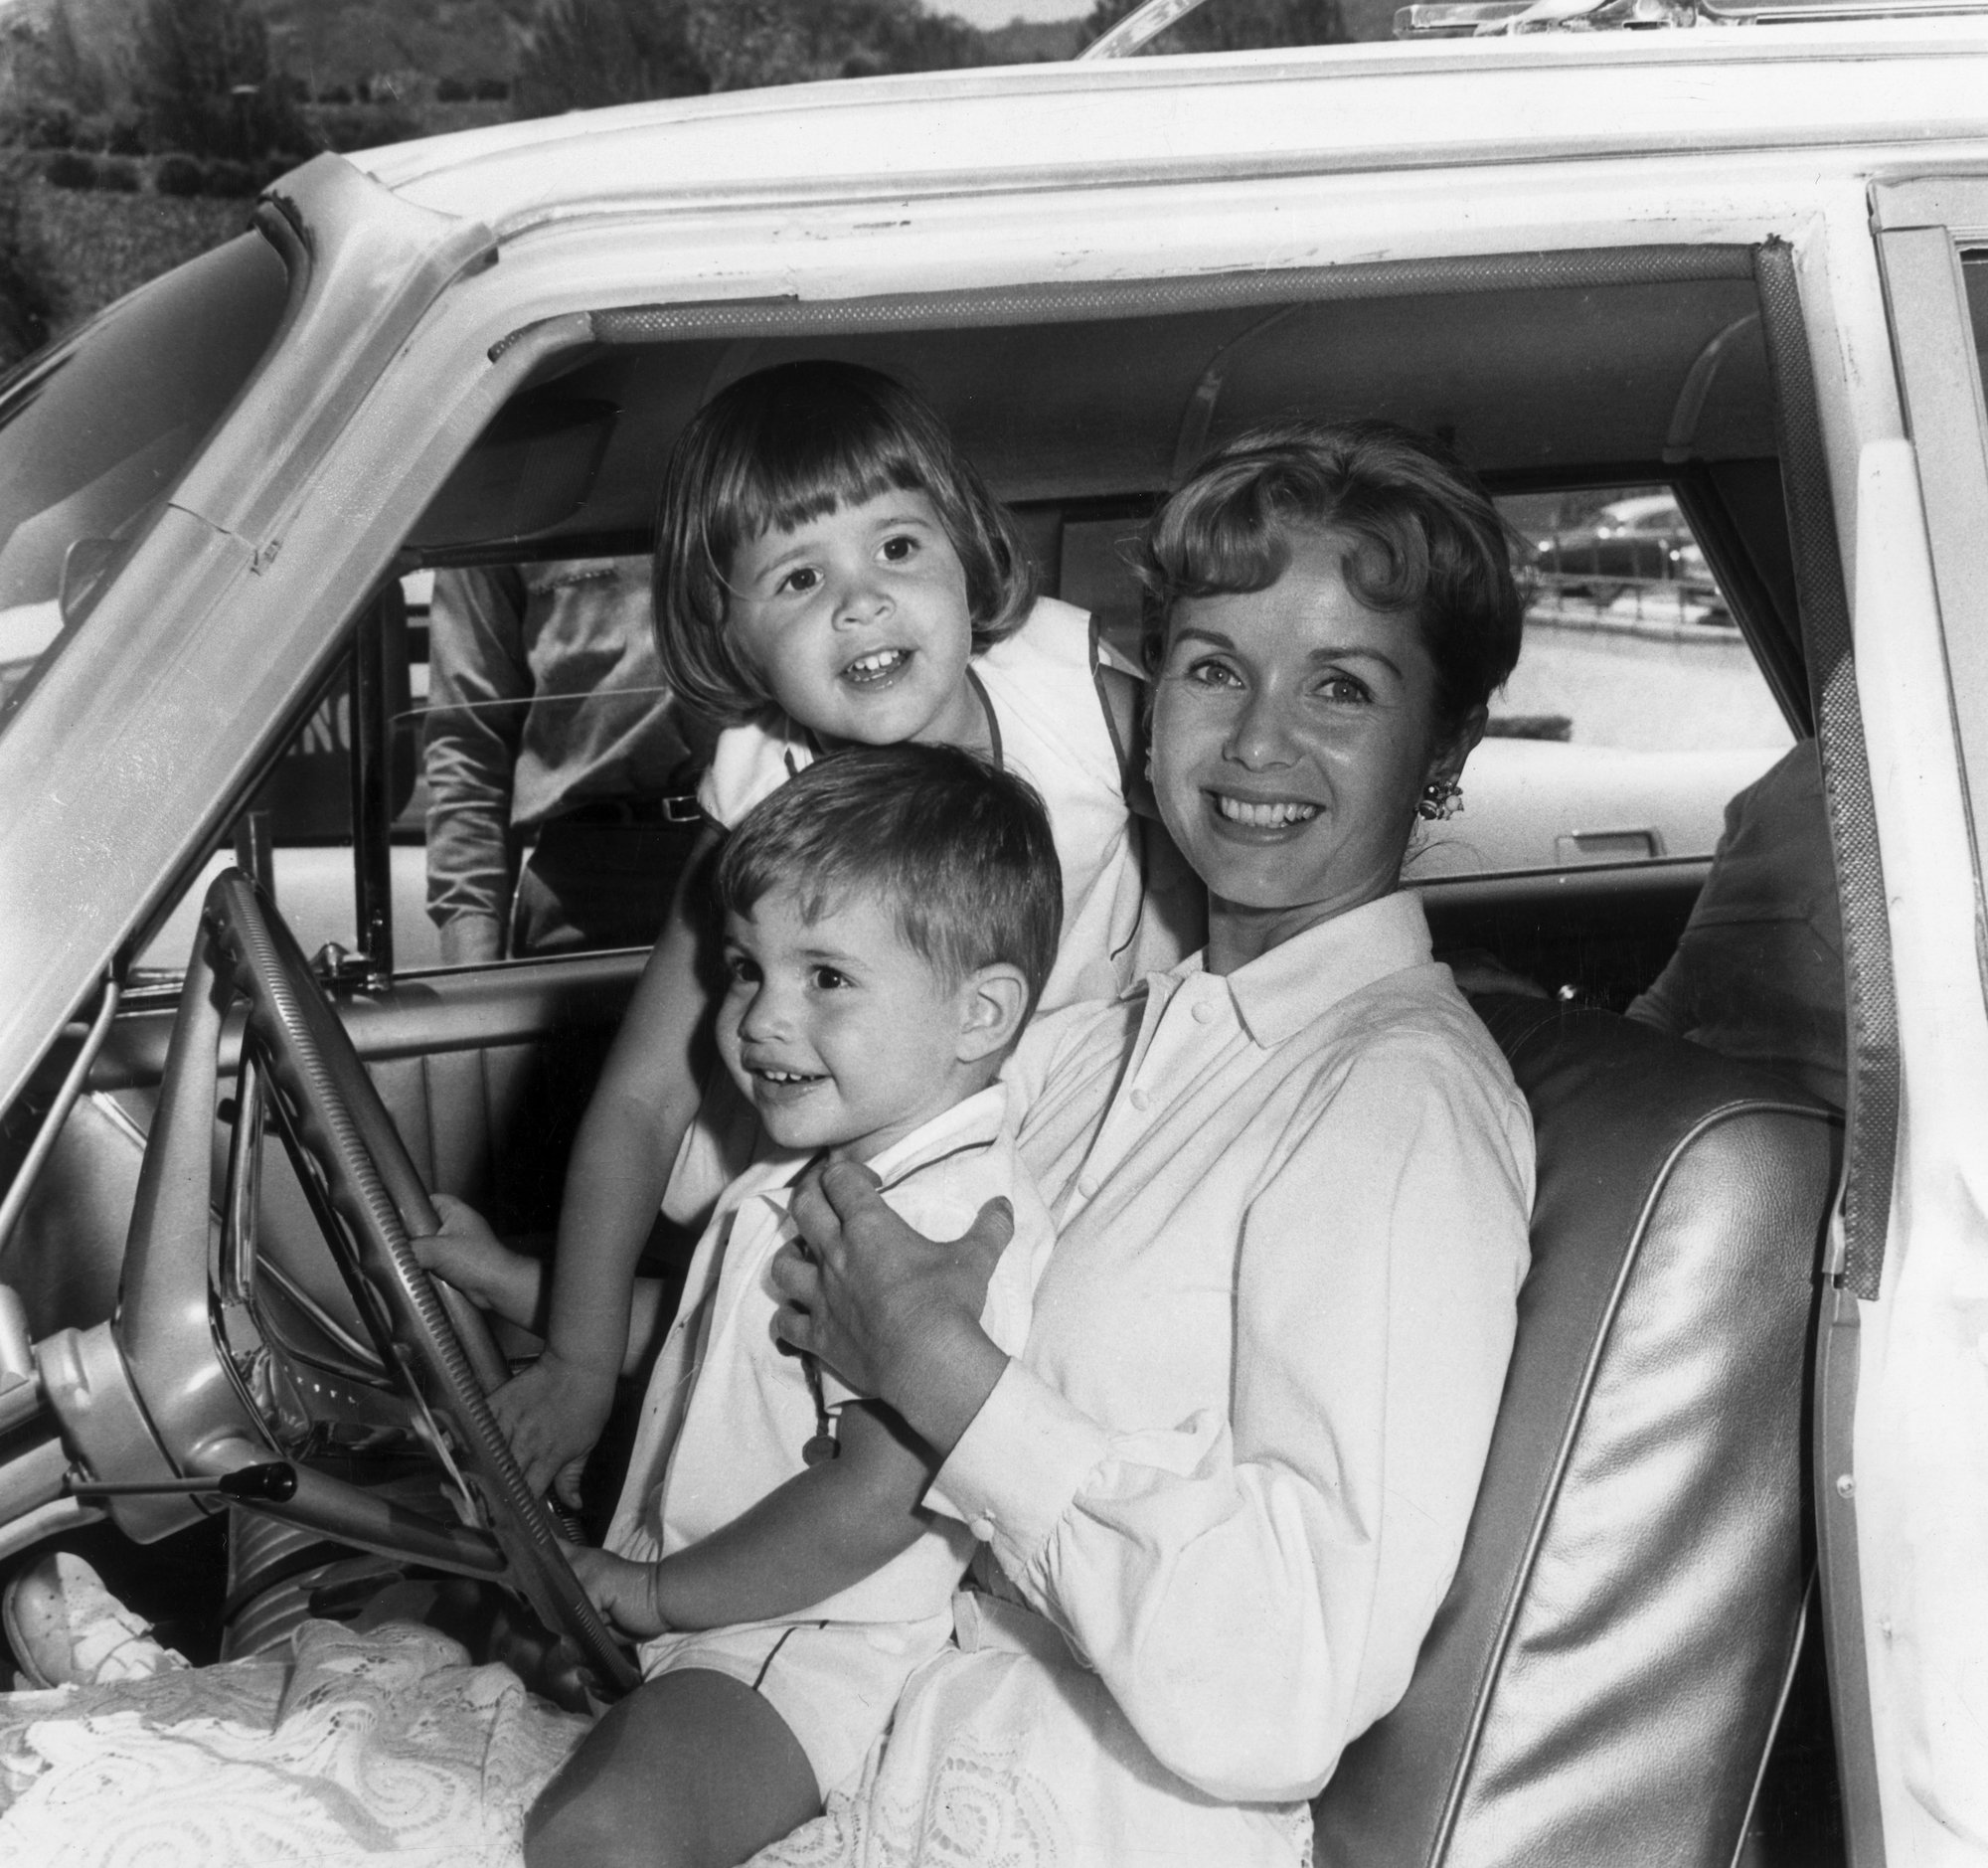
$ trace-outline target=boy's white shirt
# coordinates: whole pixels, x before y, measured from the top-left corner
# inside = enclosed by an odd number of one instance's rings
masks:
[[[794,1231],[786,1211],[792,1183],[812,1156],[789,1154],[753,1165],[728,1188],[693,1257],[682,1300],[651,1377],[628,1473],[608,1534],[607,1549],[637,1561],[650,1561],[726,1524],[803,1467],[799,1450],[816,1426],[800,1363],[775,1349],[770,1331],[775,1301],[764,1283],[764,1267]],[[1016,1232],[991,1280],[982,1325],[1002,1350],[1018,1355],[1028,1335],[1034,1291],[1055,1241],[1050,1214],[1014,1150],[1019,1113],[1006,1084],[995,1084],[933,1118],[871,1162],[888,1203],[916,1230],[939,1241],[962,1235],[987,1200],[1003,1194],[1015,1206]],[[957,1523],[940,1520],[909,1550],[870,1577],[794,1619],[896,1622],[943,1610],[972,1550],[972,1537]]]

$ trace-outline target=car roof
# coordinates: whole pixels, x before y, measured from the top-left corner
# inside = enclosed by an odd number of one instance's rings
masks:
[[[1309,172],[1687,153],[1767,159],[1784,150],[1839,151],[1868,166],[1874,152],[1938,154],[1942,141],[1977,143],[1983,131],[1988,19],[1950,19],[1627,33],[1544,34],[1484,41],[1379,44],[931,73],[685,98],[505,124],[359,153],[353,160],[415,203],[512,231],[632,200],[670,201],[694,208],[777,196],[813,199],[1242,175],[1292,167]]]

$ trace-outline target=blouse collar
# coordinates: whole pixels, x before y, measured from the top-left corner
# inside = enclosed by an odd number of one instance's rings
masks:
[[[1257,1045],[1267,1047],[1280,1043],[1324,1015],[1338,1003],[1392,973],[1430,962],[1432,949],[1425,915],[1417,892],[1400,890],[1328,919],[1288,939],[1225,977],[1240,1020]],[[1178,970],[1182,973],[1205,971],[1204,954],[1198,952]]]

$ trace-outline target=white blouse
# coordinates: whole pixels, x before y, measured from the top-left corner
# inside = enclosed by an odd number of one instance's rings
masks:
[[[1524,1270],[1535,1161],[1530,1116],[1504,1059],[1430,950],[1419,898],[1403,892],[1326,922],[1225,978],[1187,962],[1128,1001],[1073,1008],[1033,1027],[1010,1070],[1029,1106],[1021,1147],[1060,1228],[1023,1359],[1011,1364],[946,1463],[927,1502],[962,1517],[999,1560],[992,1585],[1055,1622],[1156,1760],[1223,1802],[1295,1803],[1322,1787],[1346,1743],[1396,1703],[1454,1571],[1500,1398]]]

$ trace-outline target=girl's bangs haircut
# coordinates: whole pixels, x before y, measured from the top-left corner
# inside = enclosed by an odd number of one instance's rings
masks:
[[[789,530],[897,489],[928,498],[963,568],[974,648],[983,649],[1019,628],[1035,594],[1034,570],[1009,517],[954,446],[935,413],[915,393],[881,373],[853,365],[817,361],[774,366],[731,385],[693,418],[676,444],[659,501],[655,574],[656,628],[665,670],[677,691],[694,706],[720,720],[738,719],[765,704],[764,690],[728,644],[725,627],[729,567],[740,546],[770,531]]]

